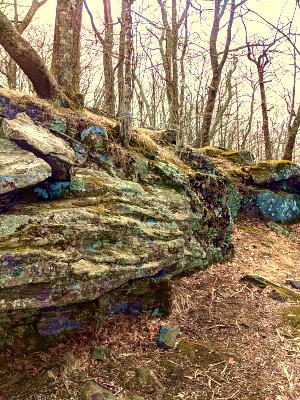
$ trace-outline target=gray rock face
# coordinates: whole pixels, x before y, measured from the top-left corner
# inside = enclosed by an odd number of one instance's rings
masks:
[[[0,139],[0,195],[6,193],[22,188],[34,185],[47,179],[51,174],[51,168],[45,161],[40,158],[38,158],[33,154],[27,151],[23,150],[18,146],[8,140]]]
[[[19,113],[14,120],[3,119],[2,124],[2,132],[3,138],[11,140],[18,144],[23,149],[28,150],[48,163],[52,169],[52,178],[56,180],[67,180],[70,176],[69,172],[75,161],[75,153],[66,142],[52,134],[44,128],[35,125],[33,121],[24,113]]]
[[[10,224],[5,218],[0,221],[0,237],[2,241],[0,248],[0,309],[22,309],[58,306],[94,299],[106,292],[120,286],[131,279],[143,278],[155,275],[161,271],[179,273],[188,267],[190,254],[194,252],[194,267],[196,259],[200,268],[208,265],[209,257],[203,246],[194,235],[200,230],[202,214],[192,212],[190,199],[172,191],[149,187],[147,192],[137,183],[113,178],[103,171],[78,169],[71,183],[75,187],[72,191],[74,196],[84,196],[95,201],[63,200],[56,202],[55,208],[45,208],[40,204],[24,207],[22,214],[10,215]],[[191,229],[191,219],[195,228],[195,232]]]
[[[33,162],[40,161],[48,173],[37,179],[44,180],[51,174],[50,179],[27,189],[39,180],[26,179],[21,186],[2,186],[13,193],[16,188],[25,188],[18,192],[22,201],[14,201],[11,207],[0,209],[0,352],[9,346],[17,352],[32,351],[43,348],[58,338],[62,339],[71,331],[90,321],[100,321],[119,312],[129,313],[148,312],[154,315],[168,315],[172,305],[172,286],[170,278],[177,274],[207,267],[210,263],[223,261],[233,255],[232,237],[233,223],[227,206],[228,195],[222,174],[206,174],[196,170],[199,165],[200,156],[193,161],[196,167],[170,161],[163,155],[153,157],[150,150],[149,157],[140,152],[144,145],[130,150],[109,142],[104,127],[92,126],[85,131],[95,133],[83,153],[80,145],[78,151],[83,157],[78,163],[87,167],[73,168],[74,152],[70,147],[72,142],[51,134],[48,130],[36,125],[25,115],[20,114],[15,120],[3,120],[2,127],[3,135],[21,146],[25,155],[32,157],[34,169],[29,173],[37,173],[38,169]],[[50,121],[53,116],[43,116],[33,120],[38,124]],[[10,163],[3,176],[10,176],[13,167]],[[82,128],[78,129],[72,137],[78,139]]]

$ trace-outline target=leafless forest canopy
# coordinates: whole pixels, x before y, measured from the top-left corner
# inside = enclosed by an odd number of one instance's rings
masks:
[[[113,117],[130,114],[133,124],[144,127],[176,130],[177,144],[200,146],[211,144],[231,149],[246,149],[252,152],[256,160],[273,159],[291,159],[299,164],[300,152],[300,143],[297,135],[300,124],[299,53],[299,34],[297,30],[300,12],[297,0],[290,0],[273,9],[272,2],[256,0],[105,0],[98,2],[87,0],[82,3],[82,22],[80,40],[79,87],[75,89],[84,96],[86,105],[100,109]],[[55,12],[55,3],[50,0],[1,0],[0,10],[41,56],[49,70],[53,70],[54,20],[59,18],[59,12]],[[0,52],[0,84],[19,90],[32,92],[34,88],[31,81],[13,62],[2,46]],[[57,0],[62,6],[70,0]],[[53,24],[47,15],[53,13]]]

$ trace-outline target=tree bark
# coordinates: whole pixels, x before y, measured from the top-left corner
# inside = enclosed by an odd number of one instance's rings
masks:
[[[292,161],[294,147],[297,134],[300,127],[300,107],[299,105],[297,112],[297,113],[293,122],[292,125],[289,125],[288,130],[288,134],[287,141],[285,147],[284,154],[282,159],[284,160],[288,160]]]
[[[35,90],[38,96],[45,99],[55,100],[61,99],[61,95],[60,90],[55,80],[48,70],[42,59],[29,43],[25,40],[2,12],[0,12],[0,43],[11,57],[19,66],[28,77],[32,83]]]
[[[225,101],[220,107],[218,111],[214,121],[211,125],[209,133],[209,141],[212,139],[216,132],[218,125],[220,124],[224,114],[229,105],[232,98],[232,85],[231,81],[232,75],[236,69],[237,65],[237,59],[235,59],[233,66],[233,67],[228,73],[226,79],[226,87],[227,97]]]
[[[64,93],[80,107],[83,106],[83,97],[79,92],[80,57],[80,37],[82,14],[83,0],[58,0],[57,4],[56,15],[53,49],[51,71]]]
[[[133,94],[133,42],[132,27],[131,6],[134,0],[122,0],[122,25],[120,35],[119,60],[118,72],[119,96],[119,101],[118,114],[120,122],[120,136],[123,144],[127,146],[130,142],[132,126],[132,113],[131,113]]]
[[[257,65],[258,72],[259,78],[259,82],[261,97],[261,103],[263,122],[263,130],[264,138],[265,150],[266,160],[271,160],[272,158],[271,141],[270,142],[269,124],[267,106],[266,95],[265,91],[264,78],[264,73],[263,66],[261,65]]]
[[[113,57],[112,59],[113,51],[113,23],[112,19],[111,10],[110,0],[103,0],[104,6],[105,32],[105,36],[103,48],[103,57],[104,79],[104,108],[111,116],[115,117],[115,102],[116,100],[115,95],[114,84],[114,80]]]

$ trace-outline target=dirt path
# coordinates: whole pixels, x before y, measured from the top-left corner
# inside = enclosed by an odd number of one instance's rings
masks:
[[[124,372],[134,366],[143,366],[153,371],[166,390],[164,399],[231,400],[300,400],[300,337],[296,336],[298,325],[291,329],[286,322],[291,318],[297,319],[298,305],[278,302],[269,298],[270,288],[259,289],[240,280],[245,273],[256,273],[282,284],[287,278],[300,280],[300,243],[270,230],[266,225],[258,220],[243,219],[236,224],[234,235],[235,257],[229,262],[214,265],[205,271],[200,271],[191,276],[174,281],[174,309],[171,316],[163,321],[150,316],[121,316],[107,320],[99,327],[90,327],[67,343],[58,346],[45,353],[41,352],[24,357],[8,354],[0,358],[0,391],[3,399],[18,400],[79,399],[79,390],[86,379],[91,379],[117,394],[119,398],[128,398],[128,382],[124,380]],[[165,351],[158,349],[156,343],[161,324],[180,326],[179,342],[185,340],[186,346]],[[110,358],[105,364],[91,359],[91,348],[95,345],[104,345],[110,349]],[[147,385],[143,390],[136,392],[147,400],[157,400]],[[300,223],[290,227],[290,232],[300,239]]]

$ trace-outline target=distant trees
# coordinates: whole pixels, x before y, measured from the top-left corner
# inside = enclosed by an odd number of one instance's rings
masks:
[[[166,90],[169,111],[168,128],[175,131],[177,134],[177,145],[181,145],[183,140],[180,119],[180,112],[179,107],[184,105],[180,104],[179,93],[178,68],[178,61],[180,61],[181,71],[181,76],[184,77],[184,60],[188,38],[187,37],[187,26],[188,10],[191,4],[191,0],[187,0],[185,8],[181,16],[177,19],[177,0],[172,0],[171,11],[171,20],[169,23],[167,14],[165,1],[161,0],[157,0],[160,7],[162,17],[163,25],[162,33],[159,39],[159,48],[162,60],[163,69],[165,74]],[[178,58],[179,30],[184,22],[186,29],[186,33],[181,53],[180,60]],[[181,97],[184,97],[184,85],[181,85]]]
[[[210,37],[209,50],[212,72],[212,76],[208,91],[206,103],[203,118],[201,130],[198,137],[196,137],[194,145],[197,147],[209,145],[209,133],[212,121],[214,109],[221,77],[222,70],[226,61],[228,54],[231,41],[231,34],[235,11],[237,7],[234,0],[231,0],[230,7],[229,17],[227,25],[227,31],[225,47],[224,48],[221,59],[219,59],[219,54],[217,48],[217,44],[221,20],[226,10],[230,0],[215,0],[214,15],[213,24]],[[247,0],[245,0],[237,5],[239,6]]]
[[[247,43],[248,54],[247,52],[248,59],[256,65],[258,74],[258,81],[260,89],[261,99],[261,105],[263,122],[262,126],[264,137],[265,152],[267,161],[272,159],[272,153],[270,137],[269,126],[269,121],[268,116],[266,95],[264,77],[265,68],[270,61],[268,55],[268,51],[272,44],[265,47],[260,55],[256,59],[253,53],[253,46],[251,50],[251,44]]]
[[[28,28],[33,14],[46,0],[22,0],[29,3],[28,13],[20,12],[14,7],[18,0],[13,0],[6,4],[0,3],[0,43],[19,64],[33,84],[28,87],[35,90],[40,97],[66,102],[73,107],[83,106],[83,93],[86,102],[100,109],[107,115],[117,118],[120,124],[120,136],[124,144],[130,143],[132,121],[143,126],[173,130],[176,135],[176,146],[191,144],[198,147],[210,144],[230,148],[248,148],[258,158],[282,157],[288,159],[299,158],[297,140],[300,123],[300,106],[297,90],[299,71],[298,60],[300,53],[296,46],[297,35],[294,26],[295,15],[288,14],[289,20],[272,25],[267,18],[249,9],[245,0],[217,0],[197,3],[190,0],[159,0],[147,3],[140,0],[122,0],[122,9],[113,15],[111,0],[103,0],[97,10],[103,17],[99,18],[94,4],[86,0],[58,0],[54,36],[53,48],[48,44],[43,48],[43,26],[38,27],[39,35]],[[0,50],[0,77],[12,88],[22,89],[27,81],[6,55]],[[259,32],[253,33],[252,25],[248,25],[249,37],[244,43],[240,22],[249,23],[243,16],[252,12],[252,17],[263,21],[264,31],[260,38]],[[83,4],[90,16],[92,28],[88,23],[80,32]],[[273,43],[276,39],[276,47],[270,49],[263,43]],[[51,74],[41,59],[40,54],[51,70]]]
[[[105,33],[104,39],[96,26],[94,20],[92,13],[89,8],[86,0],[84,0],[84,4],[87,11],[89,15],[92,27],[96,37],[100,42],[103,48],[103,62],[104,84],[103,86],[104,94],[103,108],[110,116],[115,117],[115,108],[116,98],[114,85],[115,79],[115,72],[113,66],[113,50],[114,46],[113,27],[113,22],[111,12],[111,7],[110,0],[103,0],[104,15]]]

